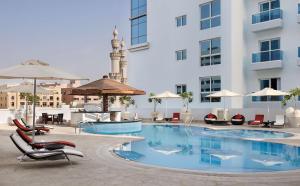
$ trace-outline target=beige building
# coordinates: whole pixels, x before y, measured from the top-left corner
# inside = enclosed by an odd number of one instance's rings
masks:
[[[40,86],[48,90],[50,90],[51,94],[38,94],[39,100],[37,103],[38,106],[43,107],[49,107],[56,108],[61,106],[62,104],[61,84],[56,83],[54,84],[41,84]],[[25,106],[26,102],[25,98],[21,96],[21,92],[1,92],[7,88],[12,87],[12,85],[4,85],[0,87],[0,109],[19,109]],[[13,85],[13,86],[17,86],[15,85]]]

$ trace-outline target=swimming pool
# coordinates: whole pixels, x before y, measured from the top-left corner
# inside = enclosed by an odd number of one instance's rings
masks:
[[[218,136],[211,135],[212,130],[205,128],[177,126],[160,125],[143,126],[142,130],[138,135],[142,136],[146,139],[143,140],[124,144],[113,152],[122,158],[150,165],[172,168],[181,169],[198,170],[208,172],[236,173],[249,172],[268,172],[300,169],[300,148],[292,146],[281,144],[258,141],[247,140],[225,137],[223,134],[225,130]],[[263,131],[254,130],[256,137],[259,133],[270,139],[270,136],[281,137],[290,134],[284,133],[270,133]],[[244,134],[254,134],[250,131],[244,130],[231,130],[231,132]]]

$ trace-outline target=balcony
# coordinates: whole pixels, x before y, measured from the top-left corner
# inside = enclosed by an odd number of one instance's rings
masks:
[[[282,17],[283,13],[281,9],[274,9],[272,10],[263,12],[253,15],[252,16],[252,21],[251,30],[254,32],[264,31],[266,30],[278,28],[282,28],[283,26],[283,22]]]
[[[252,62],[251,66],[252,70],[258,71],[259,70],[274,69],[278,69],[282,68],[283,64],[282,66],[283,52],[280,50],[275,50],[273,51],[268,51],[264,52],[256,53],[252,55]]]

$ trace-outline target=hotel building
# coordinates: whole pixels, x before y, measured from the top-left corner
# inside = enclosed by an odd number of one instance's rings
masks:
[[[129,56],[132,67],[128,69],[130,84],[144,90],[148,93],[152,92],[157,93],[167,90],[179,93],[190,90],[194,95],[194,100],[191,105],[191,109],[202,116],[213,108],[222,108],[224,104],[224,99],[206,98],[207,95],[222,89],[227,89],[238,93],[245,94],[257,91],[266,87],[287,91],[296,87],[300,87],[300,1],[296,0],[180,0],[149,1],[144,0],[131,0],[131,44]],[[242,109],[251,112],[256,112],[258,108],[265,109],[267,99],[263,97],[240,97],[225,100],[228,108],[238,111]],[[136,97],[137,106],[142,110],[149,111],[153,106],[147,102],[146,97]],[[271,108],[280,109],[280,103],[281,97],[273,97],[270,102]],[[179,108],[183,105],[176,100],[168,103],[171,108]]]

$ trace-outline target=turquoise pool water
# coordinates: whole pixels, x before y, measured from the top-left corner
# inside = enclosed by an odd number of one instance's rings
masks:
[[[204,128],[193,127],[187,128],[183,126],[153,125],[149,126],[143,126],[142,131],[136,134],[145,138],[144,140],[125,144],[121,147],[113,151],[122,158],[150,165],[181,169],[198,170],[208,172],[236,173],[249,172],[266,172],[292,170],[300,169],[300,148],[292,146],[281,144],[257,141],[239,139],[230,137],[244,136],[264,138],[289,137],[291,134],[284,133],[270,132],[254,130],[238,130],[220,131],[217,134],[212,130]]]

